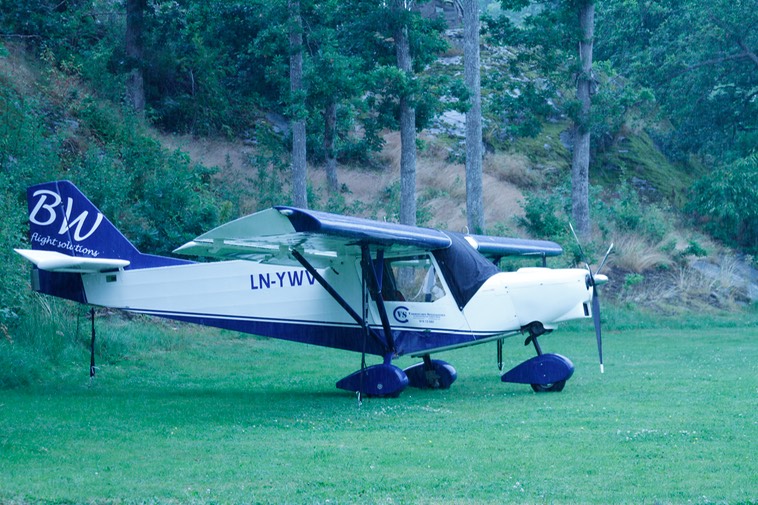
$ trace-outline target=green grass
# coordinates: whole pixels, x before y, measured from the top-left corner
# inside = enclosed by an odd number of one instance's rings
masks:
[[[570,356],[578,368],[562,394],[536,394],[527,386],[500,383],[493,344],[439,355],[457,367],[460,377],[449,391],[406,390],[398,399],[365,399],[360,408],[354,396],[334,388],[335,381],[358,368],[360,356],[344,352],[181,326],[178,331],[162,326],[154,331],[174,333],[169,345],[102,365],[94,384],[88,383],[88,359],[54,379],[0,391],[0,502],[33,503],[629,503],[756,503],[758,499],[758,339],[758,329],[752,316],[736,324],[692,329],[639,329],[605,332],[606,374],[599,375],[591,323],[542,337],[543,349]],[[532,351],[513,338],[505,343],[509,367],[532,355]],[[103,341],[126,328],[118,325],[103,329]],[[153,326],[136,322],[142,332]]]

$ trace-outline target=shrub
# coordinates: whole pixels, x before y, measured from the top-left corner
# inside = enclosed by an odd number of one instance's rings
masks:
[[[660,242],[670,230],[669,219],[667,219],[662,208],[653,203],[643,203],[634,187],[624,181],[617,189],[614,196],[607,205],[607,213],[602,217],[612,223],[617,231],[628,233],[634,233],[644,236],[652,242]]]
[[[758,179],[758,154],[754,154],[717,169],[697,181],[692,187],[692,199],[688,208],[695,216],[695,221],[714,237],[727,243],[745,248],[750,253],[758,252]]]
[[[558,240],[566,237],[569,228],[564,209],[566,205],[566,197],[557,192],[533,192],[526,195],[524,207],[525,216],[519,219],[519,223],[527,229],[533,236],[551,240]]]

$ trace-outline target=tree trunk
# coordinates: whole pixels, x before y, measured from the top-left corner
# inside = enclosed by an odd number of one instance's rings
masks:
[[[464,35],[464,72],[465,82],[471,94],[471,107],[466,114],[466,205],[468,226],[471,233],[483,233],[485,226],[483,203],[482,170],[482,128],[481,105],[480,66],[479,24],[479,0],[462,0]]]
[[[126,0],[126,24],[125,45],[128,73],[126,81],[126,101],[139,115],[144,115],[145,105],[144,82],[142,70],[144,13],[146,6],[146,0]]]
[[[400,175],[401,179],[400,212],[400,223],[410,225],[415,225],[417,208],[416,203],[416,149],[415,108],[412,104],[412,96],[402,95],[400,99],[400,126],[401,148]],[[412,80],[412,62],[408,32],[408,26],[404,23],[400,23],[395,32],[395,43],[398,68],[405,73],[409,81]],[[406,7],[406,3],[402,0],[394,0],[392,8],[403,11]]]
[[[337,193],[338,189],[338,181],[336,167],[336,159],[335,155],[334,144],[336,125],[336,116],[337,106],[336,102],[331,102],[326,107],[324,111],[324,144],[325,168],[327,179],[327,184],[328,188],[331,193]]]
[[[290,51],[290,76],[292,135],[292,194],[294,207],[307,208],[306,132],[304,93],[302,79],[303,73],[302,22],[299,0],[289,0],[288,4],[290,21],[289,41]]]
[[[574,129],[574,147],[572,161],[572,220],[578,235],[583,239],[589,239],[591,228],[589,214],[589,173],[590,151],[590,111],[593,80],[592,69],[592,59],[594,28],[594,0],[586,0],[580,4],[578,13],[581,35],[582,39],[579,44],[579,51],[581,70],[577,80],[577,98],[580,103],[580,111]]]

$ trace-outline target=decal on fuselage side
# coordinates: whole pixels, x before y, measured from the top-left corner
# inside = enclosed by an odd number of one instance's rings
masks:
[[[304,270],[293,270],[270,273],[271,272],[252,274],[250,276],[252,290],[293,287],[300,287],[304,285],[314,285],[315,279],[310,273]]]
[[[408,307],[404,306],[399,306],[393,311],[393,315],[396,320],[401,323],[407,323],[409,320],[409,311]]]
[[[428,310],[417,310],[430,306],[427,304],[413,304],[414,308],[413,309],[406,305],[399,305],[391,312],[394,318],[398,323],[407,324],[405,323],[422,324],[435,324],[445,317],[445,314],[441,313],[435,313]]]

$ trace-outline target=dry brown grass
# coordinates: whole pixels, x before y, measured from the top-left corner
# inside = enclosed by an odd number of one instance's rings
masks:
[[[543,183],[544,179],[541,173],[533,168],[532,164],[526,156],[521,154],[507,153],[496,153],[487,156],[484,161],[484,165],[483,169],[485,173],[490,174],[498,180],[518,187],[531,188],[536,187]]]
[[[737,305],[740,298],[738,288],[728,275],[716,278],[705,276],[700,272],[688,266],[682,266],[673,270],[654,275],[633,289],[625,289],[621,297],[623,301],[632,302],[636,304],[655,308],[661,312],[675,314],[690,311],[708,312],[717,309],[733,310]]]
[[[613,265],[623,270],[640,274],[657,268],[673,266],[673,262],[670,256],[662,251],[662,243],[653,244],[643,237],[635,234],[624,234],[614,238],[614,254],[610,256],[608,261]]]
[[[191,135],[168,135],[155,132],[154,134],[163,146],[171,150],[178,149],[188,154],[192,160],[209,167],[218,167],[219,171],[214,175],[218,184],[234,189],[234,193],[241,196],[234,202],[235,212],[242,215],[252,213],[259,210],[257,196],[260,191],[255,181],[256,171],[250,166],[249,157],[255,152],[253,148],[241,142],[236,142],[215,138],[195,137]]]
[[[431,142],[430,147],[417,155],[417,181],[418,195],[433,195],[423,203],[431,213],[431,226],[460,231],[466,229],[466,211],[465,166],[459,163],[452,163],[446,160],[447,150]],[[386,188],[399,181],[400,163],[400,137],[398,131],[385,134],[385,145],[379,157],[383,166],[379,169],[364,169],[339,166],[339,180],[349,188],[348,203],[354,200],[359,200],[370,206],[375,204],[384,195]],[[500,179],[485,171],[483,175],[483,195],[486,223],[489,227],[497,223],[511,223],[514,216],[524,215],[521,207],[522,193],[516,186]],[[316,188],[325,188],[323,170],[311,170],[309,177]]]
[[[604,289],[610,298],[622,302],[651,308],[662,313],[679,314],[694,311],[733,310],[740,304],[749,303],[748,283],[740,273],[740,264],[738,259],[722,251],[712,242],[693,232],[676,228],[657,244],[635,234],[617,234],[613,237],[615,245],[614,252],[609,258],[608,263],[611,268],[609,276],[613,280]],[[689,254],[688,250],[694,242],[709,252],[708,260]]]
[[[447,149],[430,141],[429,148],[417,154],[417,193],[425,198],[424,204],[431,214],[431,226],[460,231],[466,228],[466,205],[465,168],[463,164],[446,161]],[[218,177],[226,184],[230,184],[252,196],[238,203],[241,212],[248,213],[261,209],[255,208],[255,173],[251,168],[248,160],[255,148],[241,143],[217,139],[194,138],[190,136],[162,135],[158,138],[168,149],[179,149],[188,153],[191,158],[206,165],[220,167]],[[378,157],[380,166],[372,168],[338,165],[338,181],[349,190],[344,196],[348,205],[359,201],[375,213],[388,188],[400,180],[400,137],[398,132],[388,132],[385,136],[385,145]],[[491,170],[492,163],[487,156],[483,177],[483,197],[487,227],[497,223],[512,224],[514,216],[523,215],[521,191],[515,185]],[[309,164],[308,174],[311,187],[322,196],[327,194],[326,178],[323,168]],[[375,216],[380,219],[385,218],[380,211]],[[517,156],[512,164],[522,163]],[[500,160],[511,159],[498,156]]]
[[[401,142],[400,133],[396,131],[388,132],[383,136],[385,142],[382,150],[379,156],[381,160],[393,170],[399,170],[400,166],[401,148]]]
[[[191,135],[169,135],[156,133],[157,137],[165,147],[172,150],[179,149],[187,153],[191,159],[210,167],[216,166],[226,169],[244,170],[247,155],[254,150],[241,143],[213,138],[195,137]]]

